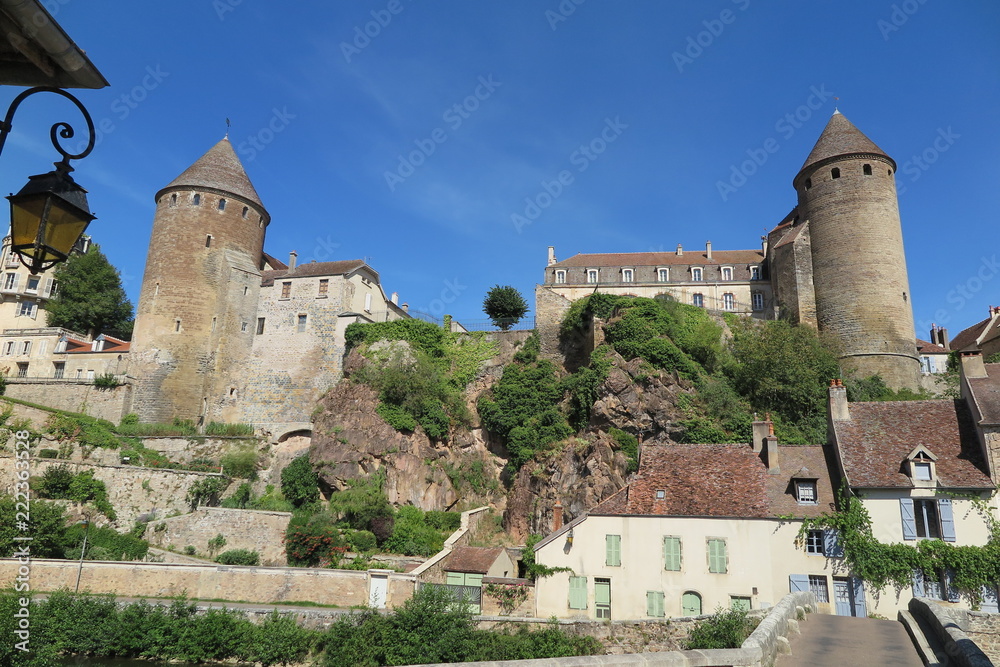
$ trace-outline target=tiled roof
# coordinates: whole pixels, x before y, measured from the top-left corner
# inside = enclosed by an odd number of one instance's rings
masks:
[[[1000,424],[1000,364],[984,364],[988,377],[984,378],[968,378],[969,383],[972,393],[981,413],[983,423],[991,425]]]
[[[555,264],[551,267],[567,268],[572,267],[641,266],[658,266],[704,264],[756,264],[762,262],[764,258],[761,250],[713,251],[711,260],[703,249],[696,251],[684,251],[683,255],[678,256],[675,252],[598,253],[590,254],[578,254]]]
[[[962,350],[968,348],[976,348],[978,339],[986,333],[988,327],[995,318],[992,314],[991,316],[965,329],[956,335],[951,341],[950,346],[952,350]],[[984,338],[984,340],[993,337]],[[1000,325],[1000,320],[997,324]]]
[[[946,488],[993,488],[981,451],[972,417],[964,402],[955,400],[930,400],[858,403],[849,403],[850,421],[833,421],[840,456],[850,485],[856,488],[909,488],[913,486],[910,477],[904,473],[903,462],[915,447],[922,444],[937,457],[936,469],[939,486]]]
[[[256,191],[248,177],[228,138],[224,138],[164,188],[160,192],[176,187],[202,187],[231,193],[264,208]],[[161,193],[157,193],[158,199]]]
[[[948,350],[940,345],[917,338],[916,341],[918,353],[927,354],[947,354]]]
[[[475,547],[456,547],[449,555],[444,562],[443,569],[448,571],[486,574],[496,560],[504,550],[502,547],[487,548]]]
[[[806,224],[800,224],[792,227],[786,232],[785,232],[783,237],[774,246],[775,249],[782,247],[787,244],[793,243],[809,226]]]
[[[262,253],[267,266],[271,269],[276,270],[283,270],[288,268],[288,265],[267,253]]]
[[[785,515],[816,516],[829,508],[834,499],[826,455],[822,446],[778,446],[779,474],[772,475],[758,454],[747,444],[706,445],[647,445],[643,447],[640,471],[631,483],[590,511],[592,515],[712,516],[716,517],[767,518]],[[817,479],[818,505],[799,505],[793,494],[792,481],[795,476],[805,479]],[[657,498],[657,491],[663,491],[663,499]]]
[[[891,160],[888,155],[858,129],[839,111],[835,111],[803,165],[800,172],[814,164],[831,157],[860,153],[881,155]]]
[[[272,270],[266,270],[262,272],[262,286],[269,286],[274,284],[275,280],[308,277],[341,275],[350,273],[362,267],[366,266],[364,260],[343,260],[331,262],[312,262],[296,266],[294,269]],[[369,267],[367,268],[377,277],[378,273]]]

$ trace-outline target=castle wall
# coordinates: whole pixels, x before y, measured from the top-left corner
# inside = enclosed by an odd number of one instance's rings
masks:
[[[817,163],[797,176],[800,216],[809,222],[818,328],[834,334],[842,345],[842,366],[864,375],[879,373],[890,387],[917,389],[920,364],[916,353],[911,301],[893,173],[894,165],[886,158],[876,155],[855,155]],[[864,173],[865,164],[872,168],[871,176]],[[840,177],[834,178],[834,170],[839,170]]]
[[[166,548],[172,545],[176,551],[181,551],[187,546],[192,546],[203,556],[209,554],[209,541],[221,534],[226,540],[225,546],[213,555],[235,549],[247,549],[259,553],[262,566],[286,566],[287,562],[283,540],[292,513],[280,512],[201,507],[195,512],[148,523],[144,537],[155,547]]]
[[[266,221],[263,209],[233,195],[182,187],[161,192],[158,201],[134,330],[133,372],[137,379],[132,409],[146,422],[163,422],[173,418],[211,420],[219,409],[216,405],[219,395],[228,395],[227,387],[218,380],[250,354],[260,286],[260,269]],[[224,210],[220,209],[220,199],[227,200]]]
[[[47,380],[8,378],[5,392],[6,396],[35,403],[62,410],[82,413],[118,424],[126,412],[131,396],[131,385],[125,384],[112,388],[99,388],[94,386],[91,380]]]
[[[770,277],[774,288],[774,300],[778,317],[797,323],[807,324],[813,327],[817,327],[815,296],[814,292],[811,244],[807,222],[803,222],[800,229],[782,230],[784,234],[772,234],[776,242],[768,244],[770,248],[769,257]]]

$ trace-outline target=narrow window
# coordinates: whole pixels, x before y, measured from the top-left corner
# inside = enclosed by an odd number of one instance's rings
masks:
[[[621,539],[620,535],[606,535],[606,565],[611,566],[621,566]]]
[[[680,571],[682,558],[681,545],[681,538],[672,536],[667,536],[663,538],[664,565],[664,569],[668,571]]]
[[[249,210],[247,206],[244,206],[242,210],[242,218],[245,219],[248,217],[248,212]]]
[[[248,329],[248,323],[244,321],[242,322],[241,323],[241,332],[245,333]]]
[[[733,273],[732,268],[728,267],[724,267],[722,270],[722,281],[732,281],[733,277]]]
[[[297,332],[303,332],[306,330],[307,316],[306,314],[299,314],[297,318]]]
[[[599,277],[599,271],[595,269],[589,269],[587,272],[587,282],[591,284],[597,284]]]
[[[805,190],[807,190],[811,189],[812,185],[812,183],[811,178],[807,178],[804,184]]]
[[[627,283],[633,283],[634,273],[633,269],[622,269],[622,282]]]
[[[193,205],[200,205],[201,199],[201,198],[200,194],[195,193],[197,194],[194,194],[192,199]]]
[[[177,202],[177,197],[176,193],[171,195],[171,200],[170,204],[171,206],[175,206]]]
[[[565,284],[566,280],[566,270],[555,270],[555,284]]]
[[[37,356],[44,356],[47,351],[47,340],[40,340],[37,350]]]
[[[18,371],[17,376],[22,378],[27,377],[29,364],[27,363],[17,363]]]
[[[217,321],[217,317],[213,317],[212,319],[211,326],[211,332],[215,333],[216,329]]]
[[[243,288],[243,294],[245,297],[248,293],[248,288],[249,287],[245,286]]]
[[[328,295],[329,285],[329,279],[320,279],[318,289],[318,297],[325,297]]]
[[[872,175],[872,168],[870,164],[864,164],[863,167],[863,174],[868,176]]]
[[[664,593],[661,591],[647,591],[647,616],[652,617],[664,617]]]
[[[157,296],[158,296],[159,288],[160,286],[158,282],[155,284],[154,293],[154,297]]]
[[[809,575],[808,578],[809,590],[813,592],[816,595],[818,602],[829,603],[829,594],[826,576],[818,575]]]
[[[262,335],[264,331],[265,322],[265,318],[262,317],[257,319],[257,327],[256,331],[257,335]]]
[[[750,269],[750,280],[760,280],[760,270],[758,266],[751,266]]]
[[[211,247],[212,237],[212,235],[208,234],[210,235],[206,235],[205,247],[207,248]]]
[[[752,307],[754,311],[762,311],[764,308],[764,298],[762,293],[758,292],[754,292],[752,295]]]
[[[838,168],[833,168],[831,171],[831,177],[834,179],[839,179],[841,174],[840,173],[840,169]]]
[[[61,379],[64,377],[65,369],[65,362],[54,362],[54,373],[53,377],[57,379]]]
[[[723,539],[713,538],[707,540],[707,544],[709,572],[714,573],[727,573],[727,558],[726,541]]]
[[[226,207],[226,201],[224,198],[219,200],[218,205],[218,210],[220,211],[224,211]]]
[[[659,268],[658,271],[658,282],[669,282],[669,269],[665,268]]]
[[[372,297],[371,293],[366,293],[364,301],[364,308],[365,312],[371,313]]]
[[[691,269],[692,281],[702,281],[703,277],[703,269],[695,267]]]
[[[179,332],[180,331],[181,321],[180,319],[175,319],[175,332]]]
[[[31,341],[24,341],[22,344],[21,355],[29,355],[31,348]]]
[[[887,170],[887,175],[891,176],[892,174],[893,173],[891,168]]]
[[[292,283],[289,281],[287,282],[283,282],[282,284],[281,299],[288,299],[290,296],[291,287]]]
[[[723,306],[724,310],[730,311],[735,310],[735,298],[733,293],[723,293]]]
[[[692,304],[697,307],[704,307],[704,296],[700,293],[695,293],[692,298]]]

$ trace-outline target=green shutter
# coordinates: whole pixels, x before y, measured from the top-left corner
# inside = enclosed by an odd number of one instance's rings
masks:
[[[465,584],[463,585],[469,586],[480,587],[482,584],[482,580],[484,575],[480,574],[467,573],[465,576]]]
[[[587,577],[581,577],[569,576],[569,607],[572,609],[587,609]]]
[[[451,585],[465,585],[465,574],[458,572],[446,572],[447,577],[446,584]]]
[[[605,579],[603,580],[599,579],[595,581],[595,603],[598,605],[610,605],[611,600],[610,585],[610,580]]]
[[[726,573],[727,569],[726,546],[725,540],[719,539],[709,539],[708,544],[709,572],[713,573]]]
[[[664,537],[663,543],[664,559],[664,569],[670,571],[681,571],[681,540],[677,537]]]
[[[659,591],[647,591],[647,616],[652,617],[664,617],[664,593]]]
[[[618,535],[606,535],[606,565],[611,566],[621,566],[621,537]]]

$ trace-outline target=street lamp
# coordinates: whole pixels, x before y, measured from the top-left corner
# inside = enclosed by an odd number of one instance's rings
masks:
[[[22,92],[14,99],[0,127],[0,154],[11,130],[13,117],[20,104],[28,97],[40,92],[51,92],[62,96],[75,104],[86,120],[89,136],[87,146],[79,153],[70,153],[60,145],[59,139],[69,139],[76,135],[71,125],[64,122],[55,123],[50,130],[50,141],[63,159],[55,164],[56,169],[45,174],[31,176],[27,184],[15,195],[8,196],[11,206],[11,248],[22,260],[32,273],[39,273],[67,259],[72,249],[89,224],[95,217],[89,210],[85,190],[72,179],[70,161],[85,158],[92,150],[95,143],[95,128],[91,117],[80,101],[62,89],[46,86],[38,86]]]

